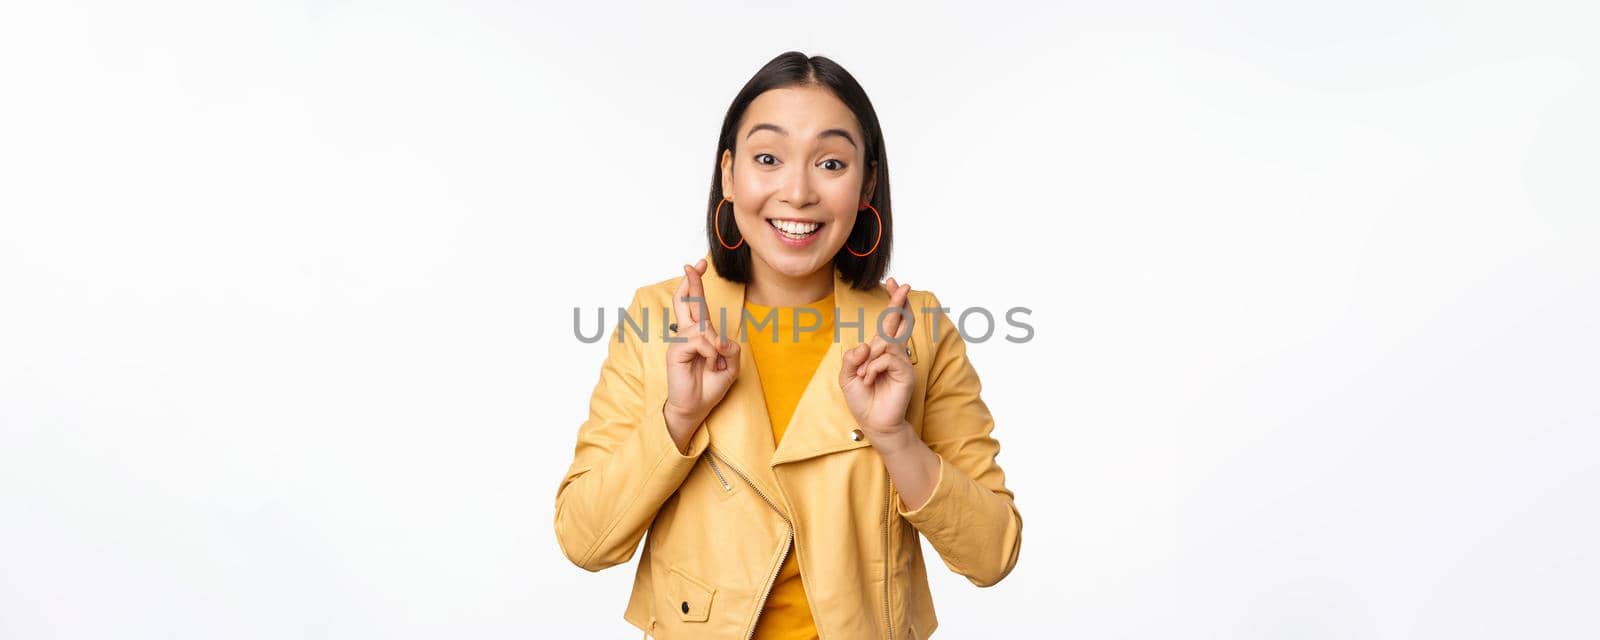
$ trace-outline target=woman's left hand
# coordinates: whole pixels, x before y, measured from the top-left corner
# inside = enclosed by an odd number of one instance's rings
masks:
[[[845,352],[839,376],[839,382],[849,408],[860,427],[874,445],[893,443],[911,431],[905,415],[913,387],[914,370],[907,353],[911,323],[906,321],[905,313],[889,313],[879,330],[870,341]],[[892,277],[887,281],[891,304],[908,310],[909,285],[899,284]],[[893,335],[896,341],[885,338]]]

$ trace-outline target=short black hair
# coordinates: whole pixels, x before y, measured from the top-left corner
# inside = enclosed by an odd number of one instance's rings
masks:
[[[832,261],[855,290],[869,290],[878,285],[888,268],[892,246],[892,213],[886,153],[881,129],[874,109],[866,93],[849,72],[829,58],[788,51],[774,58],[761,68],[736,95],[725,116],[718,143],[706,217],[706,237],[716,272],[729,280],[748,284],[751,276],[751,254],[748,242],[733,250],[726,249],[718,239],[717,208],[723,195],[721,163],[724,150],[732,152],[736,146],[739,125],[750,104],[765,91],[794,86],[814,86],[828,89],[851,110],[862,130],[866,165],[873,174],[873,191],[870,202],[882,218],[882,237],[878,239],[878,219],[867,211],[858,216],[849,236]],[[737,243],[738,232],[731,214],[722,224],[721,235],[730,244]],[[861,250],[872,247],[876,239],[878,247],[865,257],[854,256],[847,248]]]

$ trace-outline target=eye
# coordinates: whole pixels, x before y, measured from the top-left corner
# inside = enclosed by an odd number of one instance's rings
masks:
[[[764,153],[757,153],[753,158],[757,164],[770,164],[772,163],[763,162],[762,159],[765,158],[771,158],[775,164],[776,158],[770,154]]]
[[[839,170],[843,170],[846,166],[844,162],[834,159],[829,159],[824,161],[824,166],[828,163],[833,163],[838,166],[832,168],[832,170],[838,171]]]

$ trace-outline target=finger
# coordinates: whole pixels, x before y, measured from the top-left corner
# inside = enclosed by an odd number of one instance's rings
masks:
[[[870,361],[885,353],[894,353],[898,352],[903,353],[905,347],[901,344],[890,340],[887,338],[881,337],[875,339],[872,343],[872,351],[866,360]]]
[[[698,272],[692,267],[684,265],[684,278],[686,285],[686,296],[703,298],[703,289],[698,281]],[[696,301],[684,301],[687,312],[686,316],[689,322],[698,326],[700,322],[700,303]]]
[[[881,336],[897,336],[901,326],[905,321],[904,313],[896,311],[888,310],[880,326]],[[903,285],[890,278],[890,296],[889,309],[896,307],[908,310],[909,285]]]
[[[727,356],[733,355],[738,353],[738,344],[731,339],[712,333],[710,339],[717,348],[720,354]]]
[[[865,352],[861,349],[866,345],[858,344],[844,351],[842,361],[844,368],[853,368],[860,365],[866,361]]]
[[[869,357],[867,361],[861,366],[863,383],[870,386],[877,376],[875,370],[878,362],[882,359],[881,355]]]
[[[722,346],[718,353],[728,361],[737,364],[740,356],[740,347],[737,342],[729,339],[721,338]]]
[[[897,345],[903,347],[907,345],[906,338],[910,335],[915,319],[914,311],[909,308],[909,293],[910,289],[909,285],[905,285],[905,295],[903,299],[903,305],[911,314],[902,320],[911,320],[902,324],[893,335],[896,339]]]
[[[737,346],[733,341],[718,336],[714,333],[701,334],[700,338],[715,354],[713,371],[722,371],[728,368],[729,360],[736,360]]]
[[[887,350],[885,346],[888,343],[881,338],[875,338],[870,342],[868,351],[863,359],[863,366],[869,363],[878,357]]]
[[[736,376],[738,371],[740,359],[739,354],[740,349],[738,343],[734,341],[723,339],[725,346],[720,352],[718,371],[722,372],[728,376]]]
[[[700,337],[692,337],[683,343],[675,344],[673,348],[668,349],[672,363],[681,365],[688,364],[693,364],[699,361],[714,361],[718,354],[709,344],[704,343]]]
[[[869,385],[883,374],[895,368],[897,364],[892,354],[885,354],[870,361],[866,366],[867,371],[862,383]]]
[[[688,338],[688,341],[685,343],[696,358],[702,359],[710,363],[714,363],[719,354],[714,344],[703,334],[699,334]]]
[[[882,356],[878,358],[870,361],[865,365],[865,372],[862,383],[870,387],[876,381],[884,366]]]
[[[716,344],[718,340],[721,336],[716,330],[714,326],[708,321],[705,325],[704,331],[698,331],[698,325],[697,328],[697,332],[708,336],[712,339],[712,343]]]
[[[701,277],[706,268],[705,260],[702,259],[686,273],[689,279],[689,295],[703,300],[705,296],[705,292],[702,279]],[[702,302],[691,303],[695,323],[701,321]]]
[[[690,318],[688,306],[684,298],[688,293],[689,281],[687,277],[688,266],[685,266],[685,277],[681,280],[674,293],[672,304],[672,323],[677,325],[679,335],[683,334],[687,324],[692,324],[687,320]]]
[[[898,299],[897,306],[909,313],[895,313],[895,326],[886,334],[899,339],[909,334],[913,319],[911,315],[912,311],[909,306],[909,299],[910,285],[902,284],[897,295]]]
[[[719,358],[727,355],[730,341],[717,335],[708,329],[706,333],[701,334],[700,338],[705,344],[709,345]]]
[[[892,335],[900,320],[898,313],[892,313],[885,318],[881,326],[882,330],[882,335]],[[886,280],[885,288],[890,295],[890,307],[897,304],[895,296],[899,288],[898,282],[895,278],[891,277]]]
[[[702,344],[709,348],[713,357],[721,356],[721,339],[709,331],[699,334],[696,339]]]
[[[864,345],[858,345],[845,351],[842,360],[843,360],[840,372],[840,381],[842,385],[859,376],[859,369],[865,361],[865,352]]]
[[[862,349],[859,360],[856,364],[856,377],[863,377],[867,372],[867,366],[877,354],[873,351],[878,348],[878,345],[882,342],[880,338],[874,338],[873,340],[861,345]]]

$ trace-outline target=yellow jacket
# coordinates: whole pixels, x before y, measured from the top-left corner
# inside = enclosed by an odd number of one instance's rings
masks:
[[[819,635],[822,640],[927,638],[937,625],[918,536],[925,536],[948,568],[983,588],[997,583],[1015,567],[1021,544],[1021,518],[995,459],[1000,444],[990,436],[994,422],[980,394],[980,381],[949,315],[922,309],[940,306],[933,293],[912,289],[908,301],[915,318],[910,346],[916,381],[906,418],[941,460],[939,480],[926,504],[906,512],[877,453],[858,431],[837,382],[843,350],[873,338],[874,320],[890,303],[886,289],[853,290],[835,268],[835,299],[839,309],[839,342],[830,347],[795,410],[785,436],[775,449],[750,348],[741,349],[740,376],[691,439],[688,454],[679,454],[661,414],[666,395],[664,330],[680,276],[638,288],[627,311],[647,336],[642,341],[625,321],[613,332],[585,422],[579,429],[574,459],[556,494],[555,532],[564,553],[575,565],[593,572],[629,561],[648,531],[624,618],[656,638],[748,639],[792,540]],[[722,278],[711,265],[703,277],[709,322],[729,339],[740,339],[745,285]]]

